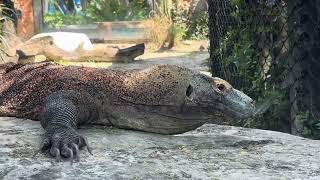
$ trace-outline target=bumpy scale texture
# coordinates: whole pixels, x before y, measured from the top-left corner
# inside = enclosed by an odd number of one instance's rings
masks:
[[[123,101],[137,104],[158,105],[167,105],[173,102],[169,100],[179,92],[183,92],[187,88],[185,83],[190,75],[186,72],[184,68],[173,66],[169,68],[164,65],[141,71],[126,71],[126,72],[92,68],[80,67],[68,67],[46,63],[32,64],[25,65],[15,64],[5,64],[0,66],[0,116],[12,116],[39,120],[39,115],[42,110],[42,106],[45,99],[54,92],[63,91],[73,91],[77,92],[81,99],[89,105],[95,104],[97,106],[101,105],[102,101],[119,102]]]

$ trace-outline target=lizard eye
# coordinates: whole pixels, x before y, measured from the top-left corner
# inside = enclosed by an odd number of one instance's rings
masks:
[[[189,97],[192,93],[193,92],[193,88],[190,84],[187,88],[186,92],[186,96]]]
[[[217,87],[221,92],[222,90],[222,92],[226,90],[226,89],[225,85],[221,84],[218,84]]]

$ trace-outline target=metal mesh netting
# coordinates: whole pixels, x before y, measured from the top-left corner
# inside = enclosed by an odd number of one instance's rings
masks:
[[[320,64],[318,59],[320,36],[318,32],[320,23],[320,14],[317,10],[320,6],[320,2],[297,0],[292,1],[280,0],[249,0],[245,1],[229,0],[209,0],[209,29],[211,66],[213,75],[223,78],[230,82],[234,87],[242,90],[257,101],[257,112],[255,118],[244,126],[276,130],[319,139],[320,135],[320,117],[319,113],[320,101],[320,90],[319,86]]]

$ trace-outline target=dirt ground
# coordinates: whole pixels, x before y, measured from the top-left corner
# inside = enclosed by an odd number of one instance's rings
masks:
[[[157,50],[150,47],[147,43],[145,53],[141,56],[137,57],[135,61],[131,63],[122,63],[100,62],[73,62],[63,61],[57,62],[64,65],[76,65],[90,67],[95,67],[115,69],[139,69],[148,67],[153,65],[160,64],[169,64],[182,66],[193,69],[205,72],[209,72],[209,67],[207,61],[209,57],[208,48],[208,42],[204,40],[205,41],[186,41],[182,42],[179,46],[171,49],[163,49]],[[108,44],[108,46],[114,46],[120,48],[124,48],[134,45],[132,44]],[[101,49],[101,46],[106,46],[106,44],[93,44]]]

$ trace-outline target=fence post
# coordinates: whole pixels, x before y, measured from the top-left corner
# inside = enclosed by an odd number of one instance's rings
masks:
[[[218,53],[220,47],[220,43],[224,40],[225,36],[231,29],[234,25],[234,21],[230,14],[230,0],[210,0],[208,1],[209,27],[210,53],[210,60],[211,72],[213,76],[219,77],[224,79],[230,82],[235,88],[239,88],[239,84],[234,76],[233,76],[235,72],[230,72],[237,70],[233,67],[225,67],[225,64],[223,62],[225,54]]]
[[[34,28],[35,34],[43,32],[43,16],[44,16],[43,12],[43,8],[42,4],[43,6],[42,0],[33,0],[33,8],[34,24]]]

